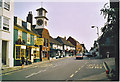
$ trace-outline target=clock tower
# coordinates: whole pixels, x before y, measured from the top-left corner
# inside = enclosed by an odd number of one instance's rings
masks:
[[[35,17],[36,21],[36,25],[35,29],[46,28],[47,27],[47,23],[48,19],[46,16],[47,11],[42,7],[36,10],[37,12],[37,16]]]

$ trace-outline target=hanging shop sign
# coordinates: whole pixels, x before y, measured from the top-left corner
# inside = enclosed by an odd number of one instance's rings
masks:
[[[36,46],[37,45],[43,45],[44,39],[42,38],[37,38]]]

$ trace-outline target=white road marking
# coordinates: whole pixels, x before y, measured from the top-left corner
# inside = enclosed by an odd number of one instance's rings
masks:
[[[39,71],[37,73],[33,73],[25,77],[26,78],[28,78],[34,75],[36,75],[42,72],[45,72],[47,70],[43,70]]]
[[[73,77],[75,75],[73,74],[69,77]]]
[[[35,67],[37,67],[36,65]]]
[[[76,74],[78,71],[75,71]]]

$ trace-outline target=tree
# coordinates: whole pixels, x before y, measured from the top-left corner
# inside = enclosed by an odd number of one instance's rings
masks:
[[[114,35],[114,39],[113,42],[114,40],[115,52],[114,50],[115,54],[115,61],[116,71],[115,69],[116,73],[116,77],[115,80],[119,80],[119,59],[118,61],[119,57],[119,53],[117,52],[119,52],[118,48],[119,44],[118,45],[119,39],[118,40],[119,36],[119,31],[118,33],[119,27],[118,20],[119,16],[118,18],[119,10],[119,2],[110,2],[110,6],[109,7],[107,2],[104,6],[100,11],[101,11],[101,14],[103,14],[104,18],[107,18],[107,24],[105,26],[109,27],[107,28],[112,28],[112,32],[111,30],[112,34],[113,37]]]

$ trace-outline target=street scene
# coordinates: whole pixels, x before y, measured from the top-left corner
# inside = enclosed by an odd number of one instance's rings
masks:
[[[82,1],[84,0],[78,1],[59,1],[59,2],[51,0],[49,1],[42,1],[34,0],[36,1],[28,0],[24,1],[16,0],[0,0],[0,59],[0,81],[74,81],[119,81],[119,34],[118,29],[119,31],[119,25],[118,21],[119,17],[119,1],[108,0],[98,1]]]

